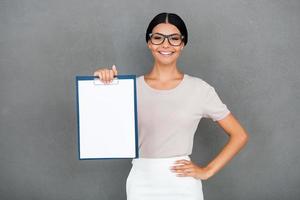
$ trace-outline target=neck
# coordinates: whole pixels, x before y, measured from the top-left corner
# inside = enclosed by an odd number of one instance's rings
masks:
[[[156,79],[162,81],[166,81],[174,79],[181,77],[183,73],[178,69],[176,62],[174,63],[169,64],[165,65],[160,63],[155,62],[153,67],[151,71],[148,75],[148,77],[152,79]]]

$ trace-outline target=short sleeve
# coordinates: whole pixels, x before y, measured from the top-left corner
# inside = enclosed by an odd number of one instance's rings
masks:
[[[202,115],[204,118],[210,118],[214,121],[217,121],[222,119],[226,117],[230,112],[226,105],[221,100],[213,87],[209,85],[208,88],[208,90],[205,99],[202,111],[203,112]]]

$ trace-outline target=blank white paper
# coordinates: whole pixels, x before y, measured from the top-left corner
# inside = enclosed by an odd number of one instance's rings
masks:
[[[136,155],[135,110],[134,97],[134,79],[119,79],[108,85],[98,83],[93,80],[78,80],[78,97],[79,131],[80,159],[105,158],[134,158]]]

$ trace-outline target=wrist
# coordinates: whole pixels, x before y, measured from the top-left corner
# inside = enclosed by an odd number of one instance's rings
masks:
[[[207,166],[203,168],[205,169],[203,170],[205,170],[207,175],[207,179],[215,175],[215,172],[211,166]]]

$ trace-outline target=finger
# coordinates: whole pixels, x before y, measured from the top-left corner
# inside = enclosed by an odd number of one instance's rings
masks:
[[[183,160],[181,161],[177,161],[173,164],[176,166],[189,165],[191,164],[191,162]]]
[[[111,83],[114,77],[114,72],[111,70],[109,70],[109,82]]]
[[[185,170],[181,170],[183,171],[176,173],[176,176],[193,176],[193,172]]]
[[[104,70],[101,72],[102,76],[102,80],[105,85],[106,75],[105,70]]]
[[[175,173],[184,174],[191,173],[194,171],[191,169],[178,169],[178,171],[177,169]]]
[[[188,168],[183,171],[188,174],[190,173],[193,173],[194,171],[194,169],[192,168]]]
[[[172,169],[186,169],[190,167],[190,165],[185,164],[183,165],[178,165],[172,166]]]
[[[95,71],[93,75],[94,76],[99,76],[97,71]]]
[[[98,78],[101,79],[101,73],[99,71],[95,71],[93,75],[94,76],[100,77]]]
[[[107,84],[109,80],[109,70],[107,68],[105,71],[105,83]]]
[[[111,80],[111,70],[108,69],[107,72],[107,84],[109,84]]]
[[[185,170],[177,173],[176,176],[183,177],[193,177],[197,179],[198,178],[195,172],[191,169],[189,170]]]
[[[171,171],[175,173],[190,172],[195,172],[195,169],[192,167],[184,167],[186,168],[175,169],[171,169]]]
[[[188,164],[191,162],[191,161],[183,159],[181,160],[179,160],[175,161],[175,164],[179,163]]]
[[[98,73],[101,75],[99,75],[102,82],[104,83],[104,81],[105,75],[103,70]]]
[[[174,166],[174,169],[171,169],[172,172],[177,173],[182,173],[189,176],[194,176],[196,173],[196,169],[194,165],[185,165],[181,166]]]
[[[115,64],[114,66],[113,64],[112,69],[114,73],[114,75],[118,75],[118,74]]]
[[[176,162],[178,163],[174,163],[173,166],[182,166],[189,165],[191,163],[185,162]]]

